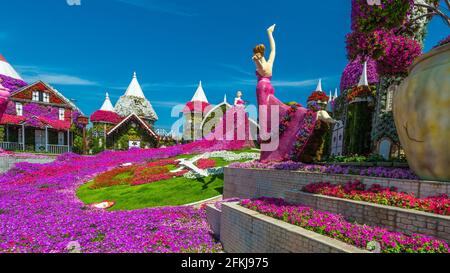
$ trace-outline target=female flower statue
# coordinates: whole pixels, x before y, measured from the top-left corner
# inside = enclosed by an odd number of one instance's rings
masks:
[[[294,160],[299,161],[309,139],[313,133],[315,128],[316,122],[319,119],[325,122],[333,123],[334,121],[327,112],[322,110],[317,112],[312,111],[298,105],[288,106],[276,98],[274,94],[275,90],[271,83],[273,67],[276,55],[276,45],[273,35],[276,25],[273,25],[267,29],[271,50],[268,61],[264,58],[265,46],[262,44],[256,46],[253,50],[253,60],[256,66],[256,74],[258,79],[257,90],[257,97],[259,108],[260,129],[261,143],[261,161],[265,162],[272,161]],[[279,132],[275,127],[275,126],[280,128]],[[270,145],[265,144],[270,141]]]

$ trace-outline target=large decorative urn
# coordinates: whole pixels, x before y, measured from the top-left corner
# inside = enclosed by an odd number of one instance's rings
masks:
[[[423,179],[429,180],[450,181],[450,43],[436,48],[418,58],[411,67],[409,75],[399,87],[394,96],[394,117],[399,137],[406,154],[410,167]]]

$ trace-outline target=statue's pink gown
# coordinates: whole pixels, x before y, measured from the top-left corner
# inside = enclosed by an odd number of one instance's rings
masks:
[[[299,107],[293,115],[288,127],[280,136],[278,148],[274,151],[262,151],[260,161],[265,162],[280,161],[293,160],[292,155],[295,144],[300,145],[300,148],[296,150],[302,152],[307,143],[307,139],[312,135],[314,126],[317,119],[317,114],[303,107]],[[270,112],[270,106],[279,106],[280,122],[291,107],[283,103],[274,96],[274,88],[271,83],[271,77],[263,77],[257,72],[258,83],[257,86],[257,98],[259,106],[267,106],[268,111]],[[307,113],[313,116],[311,123],[307,127],[307,118],[306,120]],[[300,133],[306,141],[297,142],[297,137]],[[268,115],[267,126],[270,133],[270,114]],[[298,151],[296,154],[298,158],[300,157]]]

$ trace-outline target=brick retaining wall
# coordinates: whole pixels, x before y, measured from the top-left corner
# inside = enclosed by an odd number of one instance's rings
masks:
[[[368,251],[362,250],[339,241],[302,228],[261,214],[255,211],[250,210],[240,206],[235,203],[222,203],[221,230],[221,241],[226,252],[233,253],[368,253]]]
[[[221,211],[218,209],[213,205],[207,205],[206,208],[206,213],[207,221],[210,225],[215,238],[220,240],[220,236],[221,216]]]
[[[286,192],[286,202],[300,204],[316,209],[333,213],[338,213],[350,220],[369,225],[383,227],[389,230],[409,234],[418,233],[434,237],[450,243],[450,216],[446,216],[412,210],[357,201],[319,195],[305,193],[295,190]]]
[[[319,182],[344,183],[351,180],[359,180],[370,187],[373,184],[379,184],[385,187],[396,187],[401,191],[410,193],[414,193],[417,197],[426,197],[444,194],[450,195],[450,182],[427,181],[419,180],[406,180],[363,176],[351,175],[337,175],[292,171],[274,170],[252,169],[225,168],[224,199],[236,197],[243,198],[256,198],[264,196],[269,197],[285,198],[285,191],[300,189],[305,185],[312,183]]]

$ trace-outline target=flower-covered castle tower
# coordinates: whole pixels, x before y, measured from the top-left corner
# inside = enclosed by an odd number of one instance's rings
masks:
[[[122,117],[115,112],[113,105],[111,101],[108,93],[106,93],[105,101],[99,110],[95,111],[90,117],[90,119],[93,124],[91,131],[91,148],[93,153],[97,153],[102,151],[106,148],[107,138],[107,132],[112,129],[115,125],[119,124],[123,119]]]
[[[315,111],[324,110],[326,110],[327,106],[328,103],[330,99],[322,89],[322,81],[320,78],[318,84],[316,88],[308,98],[307,101],[308,108]]]
[[[197,140],[203,137],[202,128],[202,122],[210,105],[209,103],[202,85],[202,82],[200,81],[196,91],[190,102],[188,102],[183,110],[185,120],[183,134],[183,139],[187,141]]]

